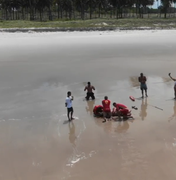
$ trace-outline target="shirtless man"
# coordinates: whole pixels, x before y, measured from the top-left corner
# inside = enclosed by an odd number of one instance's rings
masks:
[[[95,87],[90,84],[92,83],[88,82],[87,85],[84,90],[85,92],[87,89],[87,96],[85,97],[87,101],[88,101],[91,96],[92,100],[96,99],[95,98],[93,91],[94,89],[95,91]]]
[[[142,94],[142,98],[144,98],[143,90],[144,91],[145,91],[146,98],[147,96],[148,98],[147,91],[147,87],[146,83],[147,79],[146,78],[143,74],[144,73],[141,73],[139,78],[138,79],[139,83],[140,81],[140,87]]]
[[[171,77],[171,73],[168,74],[170,78],[174,81],[175,81],[174,88],[174,92],[175,98],[173,99],[176,99],[176,79]]]

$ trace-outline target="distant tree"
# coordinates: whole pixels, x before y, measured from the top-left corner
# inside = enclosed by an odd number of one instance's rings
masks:
[[[143,17],[143,13],[142,9],[148,7],[146,6],[153,5],[154,4],[154,0],[135,0],[136,11],[137,12],[135,13],[140,15],[138,16],[142,18]]]
[[[161,0],[162,4],[162,9],[161,9],[164,13],[164,18],[167,18],[167,11],[170,6],[171,8],[172,3],[176,3],[176,0]]]

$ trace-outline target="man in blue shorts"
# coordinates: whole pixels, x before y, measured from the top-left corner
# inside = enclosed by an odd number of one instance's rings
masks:
[[[145,92],[146,97],[148,97],[147,92],[147,87],[146,83],[147,79],[146,78],[143,74],[144,73],[141,73],[139,78],[138,79],[139,83],[140,81],[140,87],[142,95],[142,98],[144,98],[144,90]]]

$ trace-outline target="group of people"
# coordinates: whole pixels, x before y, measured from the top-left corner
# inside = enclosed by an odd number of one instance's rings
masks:
[[[114,107],[112,111],[111,110],[110,105],[111,107],[111,101],[107,98],[109,97],[105,96],[103,102],[102,100],[102,105],[95,106],[93,110],[94,116],[97,117],[104,117],[104,121],[102,122],[106,122],[106,119],[110,120],[111,116],[119,116],[117,117],[121,118],[121,116],[126,117],[131,114],[127,107],[128,106],[122,105],[124,104],[119,104],[114,102],[113,105]],[[74,98],[73,97],[70,91],[68,91],[67,93],[66,102],[65,100],[65,105],[67,108],[67,116],[69,121],[73,120],[73,109],[72,102]],[[93,90],[95,90],[95,87],[90,84],[92,83],[88,82],[86,87],[84,89],[85,92],[87,89],[87,94],[85,98],[87,100],[88,100],[91,98],[93,101],[95,98]]]
[[[73,109],[72,102],[74,98],[71,93],[71,91],[69,91],[68,90],[67,95],[65,102],[65,107],[67,107],[67,116],[69,121],[73,120],[74,118],[73,119],[73,114],[74,110]],[[85,92],[87,89],[87,94],[85,98],[87,101],[90,99],[91,96],[92,100],[96,99],[95,98],[93,91],[94,89],[95,91],[95,87],[90,84],[92,83],[88,82],[87,85],[84,90]]]
[[[94,107],[93,112],[96,117],[103,117],[104,119],[103,123],[104,122],[106,122],[106,119],[111,119],[111,116],[118,116],[118,117],[120,120],[123,115],[124,119],[126,117],[132,117],[131,114],[130,110],[125,105],[114,102],[113,104],[113,108],[112,112],[110,106],[111,106],[111,102],[106,95],[103,100],[101,105],[98,105]],[[68,120],[70,121],[74,119],[73,116],[73,111],[72,102],[74,98],[73,97],[70,91],[68,93],[67,91],[67,96],[66,98],[65,105],[67,108],[67,112]],[[147,79],[142,72],[138,78],[139,84],[140,82],[140,87],[142,95],[142,98],[144,98],[144,93],[145,91],[145,96],[148,97],[147,91],[147,87],[146,83]],[[83,90],[88,92],[85,98],[87,101],[91,98],[93,100],[95,99],[94,92],[95,88],[89,81]],[[174,90],[175,100],[176,98],[176,79],[171,77],[171,73],[169,73],[169,77],[174,81],[175,81]]]
[[[109,100],[107,96],[105,96],[103,102],[102,100],[102,105],[95,106],[93,110],[95,118],[96,117],[103,117],[104,119],[103,123],[104,122],[106,122],[106,119],[110,120],[112,116],[117,116],[120,121],[122,116],[124,118],[128,118],[131,117],[132,119],[131,112],[125,105],[114,102],[113,104],[113,108],[111,112],[110,104],[111,106],[111,101]]]

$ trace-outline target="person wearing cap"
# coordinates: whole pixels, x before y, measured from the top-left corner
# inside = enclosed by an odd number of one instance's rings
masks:
[[[142,98],[144,98],[144,90],[145,92],[146,97],[148,97],[147,92],[147,87],[146,83],[147,79],[146,78],[143,74],[144,73],[141,73],[139,78],[138,79],[139,83],[140,81],[140,87],[142,95]]]
[[[93,91],[94,89],[95,91],[95,87],[90,84],[92,83],[88,82],[87,85],[84,90],[85,92],[87,89],[87,96],[85,97],[87,101],[88,101],[91,96],[92,100],[96,99],[95,98]]]

